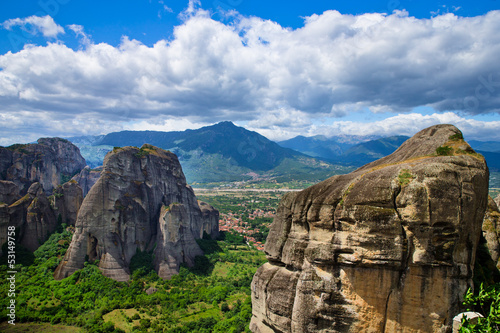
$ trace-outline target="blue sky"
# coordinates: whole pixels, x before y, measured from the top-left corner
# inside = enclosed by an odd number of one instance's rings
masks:
[[[367,134],[372,135],[412,134],[425,127],[438,123],[453,123],[463,130],[465,137],[483,140],[500,140],[500,36],[500,2],[492,0],[476,1],[432,1],[410,0],[360,1],[265,1],[257,0],[169,1],[120,1],[41,0],[37,1],[3,1],[0,7],[0,145],[32,141],[44,136],[96,135],[124,129],[176,130],[199,127],[227,119],[277,140],[303,135]]]
[[[173,27],[183,23],[178,16],[188,5],[187,1],[132,0],[127,2],[112,0],[105,1],[89,0],[23,0],[21,1],[4,1],[0,6],[0,22],[15,18],[22,18],[34,15],[42,16],[49,15],[61,26],[76,24],[84,26],[96,43],[103,42],[118,46],[123,36],[139,40],[150,47],[159,40],[171,38]],[[356,15],[374,12],[391,14],[394,9],[407,10],[410,16],[421,18],[429,18],[449,11],[461,16],[477,16],[500,8],[498,0],[469,1],[386,0],[382,1],[347,1],[343,0],[301,1],[279,0],[275,1],[253,0],[214,0],[202,2],[202,7],[211,11],[213,19],[224,20],[222,11],[235,10],[245,16],[254,16],[274,21],[285,27],[298,28],[302,27],[304,22],[303,18],[315,14],[320,14],[327,10],[337,10],[343,14],[351,14]],[[10,51],[18,51],[23,47],[22,40],[44,44],[46,40],[21,31],[17,31],[21,39],[12,45],[7,37],[11,31],[2,28],[0,32],[0,54]],[[62,40],[68,45],[74,47],[78,45],[72,36],[63,36]]]

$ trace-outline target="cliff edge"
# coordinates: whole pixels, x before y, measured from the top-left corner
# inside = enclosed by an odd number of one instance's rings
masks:
[[[281,201],[267,240],[265,249],[269,262],[259,268],[252,282],[252,302],[253,314],[250,327],[253,332],[449,332],[453,317],[460,312],[461,299],[472,282],[473,266],[488,198],[488,169],[483,157],[475,153],[463,139],[461,132],[453,125],[438,125],[423,130],[404,143],[392,154],[346,175],[335,176],[300,192],[287,194]]]

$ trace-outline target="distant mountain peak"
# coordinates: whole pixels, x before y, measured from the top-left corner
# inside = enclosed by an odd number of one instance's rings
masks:
[[[207,126],[210,127],[220,127],[225,128],[223,127],[232,128],[237,128],[240,126],[235,125],[233,122],[229,121],[222,121],[220,122],[215,124],[211,126]]]

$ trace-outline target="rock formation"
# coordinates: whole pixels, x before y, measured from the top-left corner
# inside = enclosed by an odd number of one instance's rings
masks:
[[[74,180],[79,184],[83,191],[83,197],[85,197],[90,190],[91,187],[96,183],[100,176],[102,171],[102,167],[99,167],[94,169],[90,169],[90,167],[86,166],[79,174],[75,175],[72,179]]]
[[[37,144],[18,144],[5,148],[0,146],[0,179],[14,182],[19,187],[21,195],[25,194],[32,183],[39,182],[45,192],[50,193],[56,186],[65,182],[85,167],[86,163],[79,150],[75,145],[66,140],[58,138],[40,138]]]
[[[202,217],[203,225],[200,231],[200,233],[197,238],[202,238],[204,233],[211,236],[211,238],[217,238],[219,235],[219,212],[213,207],[207,203],[198,200],[198,204],[201,211]]]
[[[8,207],[9,223],[6,225],[13,225],[19,228],[19,243],[31,251],[34,251],[47,239],[48,235],[54,231],[57,225],[57,221],[48,199],[45,194],[41,184],[36,182],[31,185],[26,195]]]
[[[347,175],[335,176],[298,193],[288,193],[281,201],[267,239],[265,249],[269,262],[259,268],[252,282],[252,302],[253,314],[250,327],[253,332],[448,332],[471,280],[475,255],[487,202],[489,173],[484,159],[473,151],[463,139],[459,130],[452,125],[437,125],[419,132],[391,155],[369,164]]]
[[[20,197],[19,188],[14,182],[0,180],[0,203],[3,203],[9,205],[15,202]]]
[[[218,226],[207,226],[193,191],[186,183],[185,178],[177,158],[174,154],[149,145],[144,145],[139,149],[134,147],[116,148],[106,156],[101,176],[84,199],[77,218],[74,236],[65,257],[55,273],[56,279],[62,279],[83,267],[86,258],[91,261],[99,260],[99,266],[104,275],[119,281],[128,280],[130,275],[129,264],[136,251],[154,251],[155,267],[160,277],[167,278],[178,272],[181,262],[192,266],[195,256],[203,253],[194,239],[203,236],[203,230],[218,230]]]
[[[9,225],[19,228],[18,235],[20,244],[33,251],[39,247],[55,229],[60,213],[62,222],[73,223],[82,200],[79,194],[79,186],[75,183],[59,185],[81,170],[85,165],[85,161],[81,155],[78,148],[66,140],[57,138],[43,138],[38,140],[38,144],[18,144],[5,148],[0,146],[0,244],[4,244],[7,239],[7,229]],[[52,191],[57,188],[53,197],[47,197]]]
[[[482,227],[482,232],[484,237],[486,241],[486,245],[488,249],[490,255],[497,268],[500,269],[500,212],[499,208],[493,199],[490,196],[488,199],[488,204],[485,215]]]
[[[55,210],[55,213],[60,223],[65,223],[69,225],[75,225],[77,217],[77,215],[83,200],[83,193],[82,189],[78,183],[74,180],[70,180],[70,181],[66,183],[55,188],[53,192],[53,206]]]

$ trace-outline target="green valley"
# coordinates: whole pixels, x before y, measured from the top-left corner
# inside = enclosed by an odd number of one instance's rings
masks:
[[[67,249],[72,236],[72,227],[61,227],[32,255],[18,250],[25,260],[16,266],[16,317],[17,328],[54,329],[74,331],[78,328],[85,332],[248,332],[248,326],[251,315],[250,283],[255,272],[266,260],[263,252],[248,244],[246,238],[226,228],[219,240],[202,239],[197,241],[206,255],[196,258],[195,267],[181,267],[180,273],[169,280],[161,280],[148,264],[152,253],[139,253],[134,256],[136,264],[131,264],[132,278],[129,282],[117,282],[102,275],[97,266],[98,262],[85,264],[84,268],[62,281],[54,281],[53,274]],[[243,191],[197,190],[197,196],[218,208],[222,216],[232,216],[248,224],[248,228],[259,230],[255,235],[264,242],[273,215],[283,191],[267,190]],[[2,257],[1,265],[2,273],[1,288],[7,290],[6,270],[6,258]],[[8,298],[3,298],[0,302],[2,310],[1,315],[5,317]],[[17,333],[14,326],[10,325],[1,331]],[[263,216],[257,216],[261,211]]]

